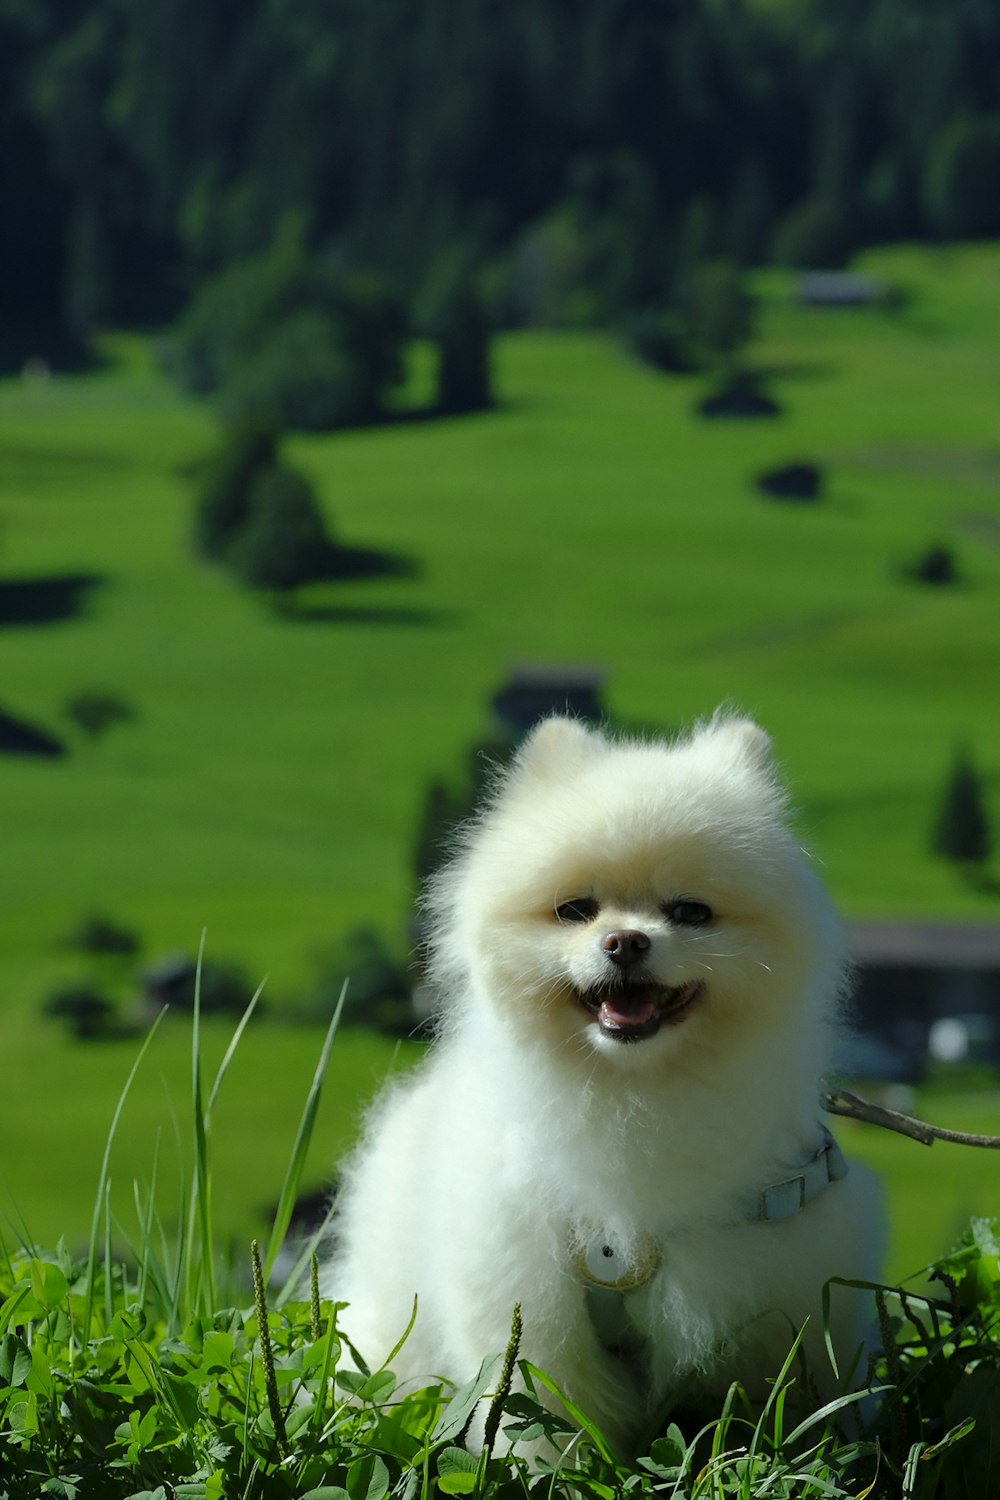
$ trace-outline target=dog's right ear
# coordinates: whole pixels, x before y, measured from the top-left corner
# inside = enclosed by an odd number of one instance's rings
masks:
[[[513,770],[515,777],[532,776],[548,779],[562,779],[567,772],[580,768],[596,754],[604,744],[603,736],[597,731],[591,730],[581,721],[564,716],[556,715],[543,720],[532,730],[523,743],[515,760]]]

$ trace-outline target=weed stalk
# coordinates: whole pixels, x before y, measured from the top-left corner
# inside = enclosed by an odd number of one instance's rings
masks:
[[[521,1304],[517,1302],[513,1309],[510,1335],[505,1352],[499,1380],[487,1414],[484,1433],[484,1444],[487,1460],[492,1456],[501,1418],[506,1402],[510,1395],[515,1364],[519,1355],[523,1328]]]
[[[268,1406],[274,1427],[279,1454],[283,1460],[289,1453],[286,1427],[277,1388],[272,1345],[269,1332],[267,1303],[263,1271],[257,1239],[251,1241],[251,1256],[254,1298],[258,1329],[258,1338],[263,1368]]]

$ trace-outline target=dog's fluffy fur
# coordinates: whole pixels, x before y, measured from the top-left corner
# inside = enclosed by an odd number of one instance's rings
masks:
[[[823,1382],[821,1289],[829,1277],[875,1275],[881,1235],[877,1185],[857,1165],[794,1216],[780,1222],[751,1222],[746,1207],[762,1189],[793,1174],[817,1147],[820,1082],[835,1042],[844,971],[841,931],[822,885],[788,831],[766,734],[746,719],[719,717],[676,743],[614,741],[567,718],[550,718],[535,730],[430,894],[434,967],[443,1007],[442,1033],[425,1064],[386,1095],[346,1177],[337,1247],[324,1273],[324,1291],[348,1304],[345,1331],[371,1366],[385,1360],[419,1301],[415,1326],[393,1365],[403,1378],[464,1380],[506,1342],[514,1303],[523,1306],[523,1351],[618,1442],[626,1445],[673,1391],[715,1391],[736,1378],[762,1397],[804,1320],[810,1319],[813,1376]],[[608,1351],[591,1322],[573,1251],[597,1230],[614,1239],[624,1255],[651,1235],[662,1257],[654,1277],[627,1297],[629,1358]],[[834,1335],[849,1363],[860,1336],[852,1294],[834,1288]]]

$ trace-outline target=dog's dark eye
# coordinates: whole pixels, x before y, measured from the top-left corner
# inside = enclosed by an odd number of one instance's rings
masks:
[[[599,903],[593,898],[581,897],[562,904],[556,907],[555,914],[558,920],[562,922],[587,922],[597,915],[599,908]]]
[[[711,922],[713,915],[711,908],[705,903],[698,900],[685,898],[668,903],[664,908],[666,916],[674,923],[685,926],[702,926]]]

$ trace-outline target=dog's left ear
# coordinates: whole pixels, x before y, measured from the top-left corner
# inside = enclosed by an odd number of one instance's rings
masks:
[[[561,779],[568,772],[582,767],[604,744],[603,736],[597,731],[591,730],[581,721],[564,716],[553,716],[541,721],[530,733],[522,744],[514,764],[514,774],[537,776],[549,779]]]
[[[737,760],[758,773],[773,779],[775,772],[771,739],[752,719],[742,717],[738,718],[715,718],[706,731],[717,743],[730,751]]]

